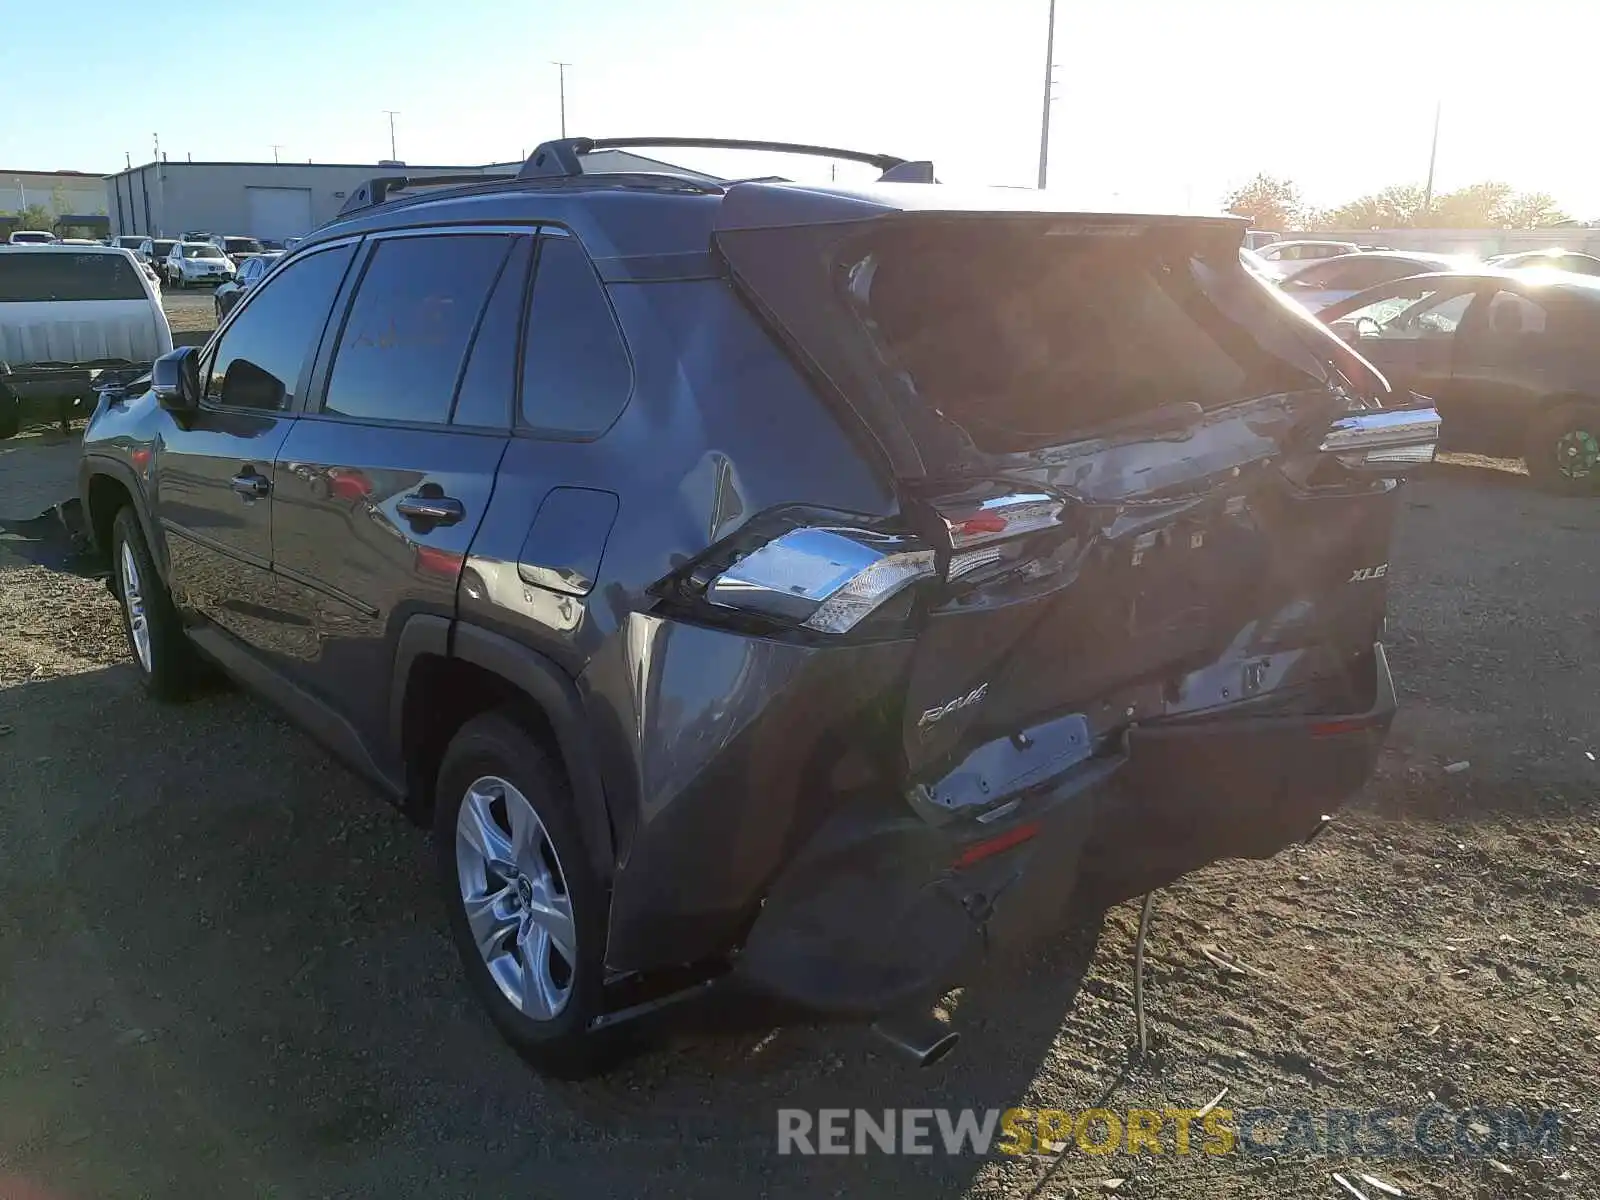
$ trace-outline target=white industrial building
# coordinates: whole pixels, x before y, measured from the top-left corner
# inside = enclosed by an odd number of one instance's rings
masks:
[[[304,234],[336,216],[351,194],[373,177],[383,175],[422,177],[446,174],[514,174],[522,167],[521,161],[475,166],[419,166],[390,162],[371,164],[312,164],[163,161],[147,163],[104,178],[100,210],[109,214],[112,234],[141,234],[170,237],[192,230],[279,240]],[[603,150],[586,157],[589,170],[684,171],[653,159],[619,150]]]
[[[73,171],[0,170],[0,213],[15,213],[32,206],[48,208],[56,216],[67,214],[107,214],[107,191],[102,176],[96,173]]]
[[[112,234],[142,234],[171,237],[189,229],[273,239],[302,235],[335,216],[351,193],[373,176],[403,174],[409,176],[491,173],[512,170],[521,165],[415,166],[404,164],[311,164],[165,161],[148,163],[105,177],[101,188],[103,209],[110,217]]]

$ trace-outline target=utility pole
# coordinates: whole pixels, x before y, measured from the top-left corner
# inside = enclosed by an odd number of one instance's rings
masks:
[[[159,237],[163,236],[165,215],[164,192],[164,182],[165,176],[164,161],[160,148],[158,132],[153,135],[155,162],[157,173],[157,185],[159,214],[156,224],[155,236]]]
[[[558,66],[560,118],[560,136],[564,139],[567,135],[566,128],[564,75],[565,67],[572,64],[568,62],[551,60],[551,65]]]
[[[274,156],[274,163],[276,164],[280,162],[279,151],[283,148],[283,144],[273,143],[271,146]]]
[[[1439,132],[1442,109],[1442,100],[1438,100],[1436,106],[1422,212],[1424,216],[1431,214]]]
[[[1047,32],[1046,63],[1043,97],[1040,150],[1038,164],[1038,189],[1044,189],[1047,181],[1050,128],[1054,64],[1053,59],[1053,46],[1056,5],[1056,0],[1049,0],[1049,12]]]
[[[394,118],[399,114],[399,110],[382,110],[388,115],[391,144],[391,160],[398,161],[398,156],[396,146],[395,121]]]

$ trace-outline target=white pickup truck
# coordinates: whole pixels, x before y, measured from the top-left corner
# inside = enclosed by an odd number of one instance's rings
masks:
[[[130,251],[121,248],[36,245],[0,245],[0,439],[14,435],[20,427],[24,404],[55,402],[44,411],[66,425],[72,415],[89,415],[94,410],[96,385],[136,377],[173,347],[172,334],[158,295]]]

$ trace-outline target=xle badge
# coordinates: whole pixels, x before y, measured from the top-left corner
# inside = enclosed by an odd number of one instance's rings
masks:
[[[1376,566],[1360,568],[1354,570],[1347,583],[1354,583],[1379,579],[1386,575],[1388,564],[1384,563]]]

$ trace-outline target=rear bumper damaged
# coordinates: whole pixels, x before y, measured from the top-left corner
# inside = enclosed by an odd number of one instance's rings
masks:
[[[739,955],[736,973],[746,984],[791,1003],[839,1016],[868,1016],[928,998],[973,977],[996,956],[1063,926],[1072,906],[1108,903],[1142,893],[1223,857],[1265,858],[1315,833],[1329,814],[1368,779],[1396,709],[1395,692],[1382,647],[1376,646],[1372,703],[1364,712],[1307,716],[1218,716],[1130,728],[1120,737],[1085,754],[1055,753],[1056,774],[1018,773],[1019,786],[977,819],[930,820],[928,812],[886,812],[880,797],[844,807],[809,840],[773,885]]]

